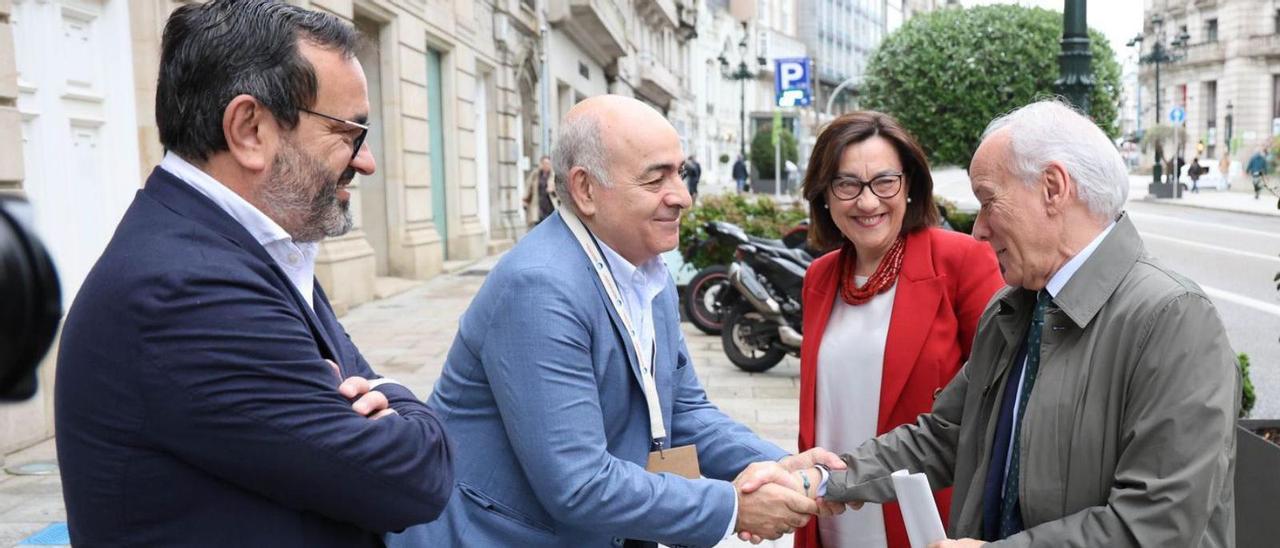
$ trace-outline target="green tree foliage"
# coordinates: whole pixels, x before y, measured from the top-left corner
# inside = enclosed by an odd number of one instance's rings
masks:
[[[893,114],[920,141],[935,163],[967,165],[986,125],[997,116],[1038,99],[1054,96],[1062,31],[1062,13],[1008,4],[967,8],[948,8],[914,17],[896,31],[888,35],[870,59],[863,91],[863,107]],[[1109,43],[1100,32],[1089,30],[1095,86],[1091,94],[1091,116],[1110,137],[1118,136],[1117,113],[1121,95],[1120,68]]]
[[[775,176],[775,149],[772,139],[772,129],[770,124],[757,133],[752,139],[750,153],[750,159],[759,179],[765,179],[772,180]],[[798,162],[797,143],[793,134],[784,128],[780,131],[781,147],[781,154],[784,165],[783,175],[785,179],[785,161],[790,159],[793,163]]]

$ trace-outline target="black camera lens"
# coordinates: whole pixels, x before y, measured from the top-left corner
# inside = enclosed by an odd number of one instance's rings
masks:
[[[51,258],[32,228],[31,207],[26,201],[15,196],[0,195],[0,401],[19,401],[33,396],[36,389],[35,370],[54,339],[62,314],[60,286]]]

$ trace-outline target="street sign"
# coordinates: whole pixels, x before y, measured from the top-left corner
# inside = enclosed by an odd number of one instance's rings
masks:
[[[1186,113],[1184,108],[1180,106],[1174,106],[1169,113],[1169,120],[1174,123],[1180,123],[1184,121],[1186,116]]]
[[[808,58],[783,58],[775,60],[775,81],[776,103],[780,107],[803,106],[810,105],[812,94],[811,82],[809,71],[810,63]]]

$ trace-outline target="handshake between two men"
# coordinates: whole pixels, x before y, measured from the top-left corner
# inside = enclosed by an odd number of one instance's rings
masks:
[[[774,540],[805,526],[812,517],[838,515],[845,511],[845,503],[827,501],[818,493],[823,475],[819,468],[825,467],[829,470],[842,470],[846,466],[837,454],[822,448],[814,448],[799,454],[786,457],[778,461],[764,461],[751,464],[738,475],[733,482],[738,498],[738,513],[734,531],[741,540],[758,544],[764,540]],[[856,510],[862,506],[862,502],[850,502],[848,507]]]

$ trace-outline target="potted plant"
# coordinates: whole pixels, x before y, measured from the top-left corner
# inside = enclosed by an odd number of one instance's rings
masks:
[[[757,193],[773,193],[776,185],[775,157],[777,153],[772,138],[772,124],[765,126],[753,137],[750,150],[750,160],[756,175],[751,187]],[[787,176],[785,164],[788,160],[793,163],[798,162],[797,143],[793,134],[783,127],[778,134],[781,141],[781,157],[783,164],[781,171],[784,181]]]
[[[1276,520],[1277,510],[1277,496],[1280,492],[1280,419],[1245,419],[1254,404],[1255,397],[1252,384],[1249,378],[1249,362],[1247,354],[1240,354],[1240,365],[1243,389],[1241,411],[1241,418],[1237,424],[1237,445],[1235,487],[1236,529],[1237,546],[1244,548],[1274,546],[1280,537],[1280,520]],[[1280,273],[1274,278],[1280,291]]]

